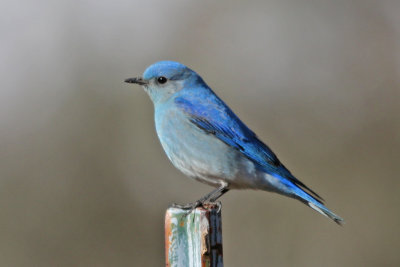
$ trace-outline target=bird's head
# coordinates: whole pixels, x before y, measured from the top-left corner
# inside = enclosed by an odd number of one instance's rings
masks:
[[[154,104],[165,101],[170,98],[173,94],[179,91],[186,86],[193,85],[197,83],[203,83],[203,82],[199,75],[181,63],[170,61],[160,61],[148,67],[144,72],[142,77],[132,78],[126,79],[125,82],[138,84],[142,86],[149,95]]]

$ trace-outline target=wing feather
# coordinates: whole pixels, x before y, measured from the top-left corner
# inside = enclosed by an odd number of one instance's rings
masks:
[[[276,174],[292,182],[296,185],[308,191],[318,201],[322,203],[323,199],[319,195],[293,176],[290,172],[279,160],[269,147],[260,140],[225,104],[225,103],[210,91],[210,94],[197,96],[192,94],[190,99],[181,96],[175,98],[175,104],[187,114],[191,123],[192,123],[205,132],[213,135],[223,142],[239,151],[249,159],[261,166],[267,173]]]

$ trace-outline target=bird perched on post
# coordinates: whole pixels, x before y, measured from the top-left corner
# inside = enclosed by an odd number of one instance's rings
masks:
[[[249,189],[271,191],[299,200],[320,213],[340,224],[344,221],[322,204],[323,199],[316,193],[295,177],[291,173],[279,160],[272,150],[257,137],[211,89],[197,73],[179,62],[162,61],[149,66],[141,77],[125,79],[125,82],[141,85],[151,98],[155,109],[155,123],[157,134],[164,150],[173,165],[186,175],[199,181],[217,188],[196,202],[178,207],[192,209],[208,201],[213,202],[231,189]]]

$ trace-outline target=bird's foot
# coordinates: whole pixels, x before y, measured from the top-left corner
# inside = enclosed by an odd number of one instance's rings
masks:
[[[217,212],[218,214],[221,210],[222,206],[221,201],[216,201],[211,199],[211,200],[204,203],[203,204],[202,206],[206,208],[208,208],[208,206],[217,206],[218,210],[217,208]]]
[[[217,213],[219,213],[222,207],[222,205],[220,201],[210,200],[211,201],[201,202],[199,199],[198,201],[191,203],[181,205],[181,204],[174,203],[170,205],[170,208],[176,208],[185,210],[189,213],[191,212],[198,207],[203,207],[208,210],[209,206],[217,206]]]
[[[203,203],[199,201],[196,201],[196,202],[180,205],[182,204],[178,204],[174,203],[169,207],[181,209],[188,211],[189,214],[191,212],[198,207],[203,206]]]

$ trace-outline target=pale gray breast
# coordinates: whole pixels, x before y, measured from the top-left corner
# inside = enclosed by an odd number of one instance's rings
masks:
[[[237,151],[228,146],[213,135],[206,133],[190,122],[188,116],[175,107],[173,108],[164,108],[157,110],[155,115],[156,123],[156,130],[162,145],[168,157],[175,166],[187,175],[198,178],[215,178],[234,179],[238,171],[237,160]]]

